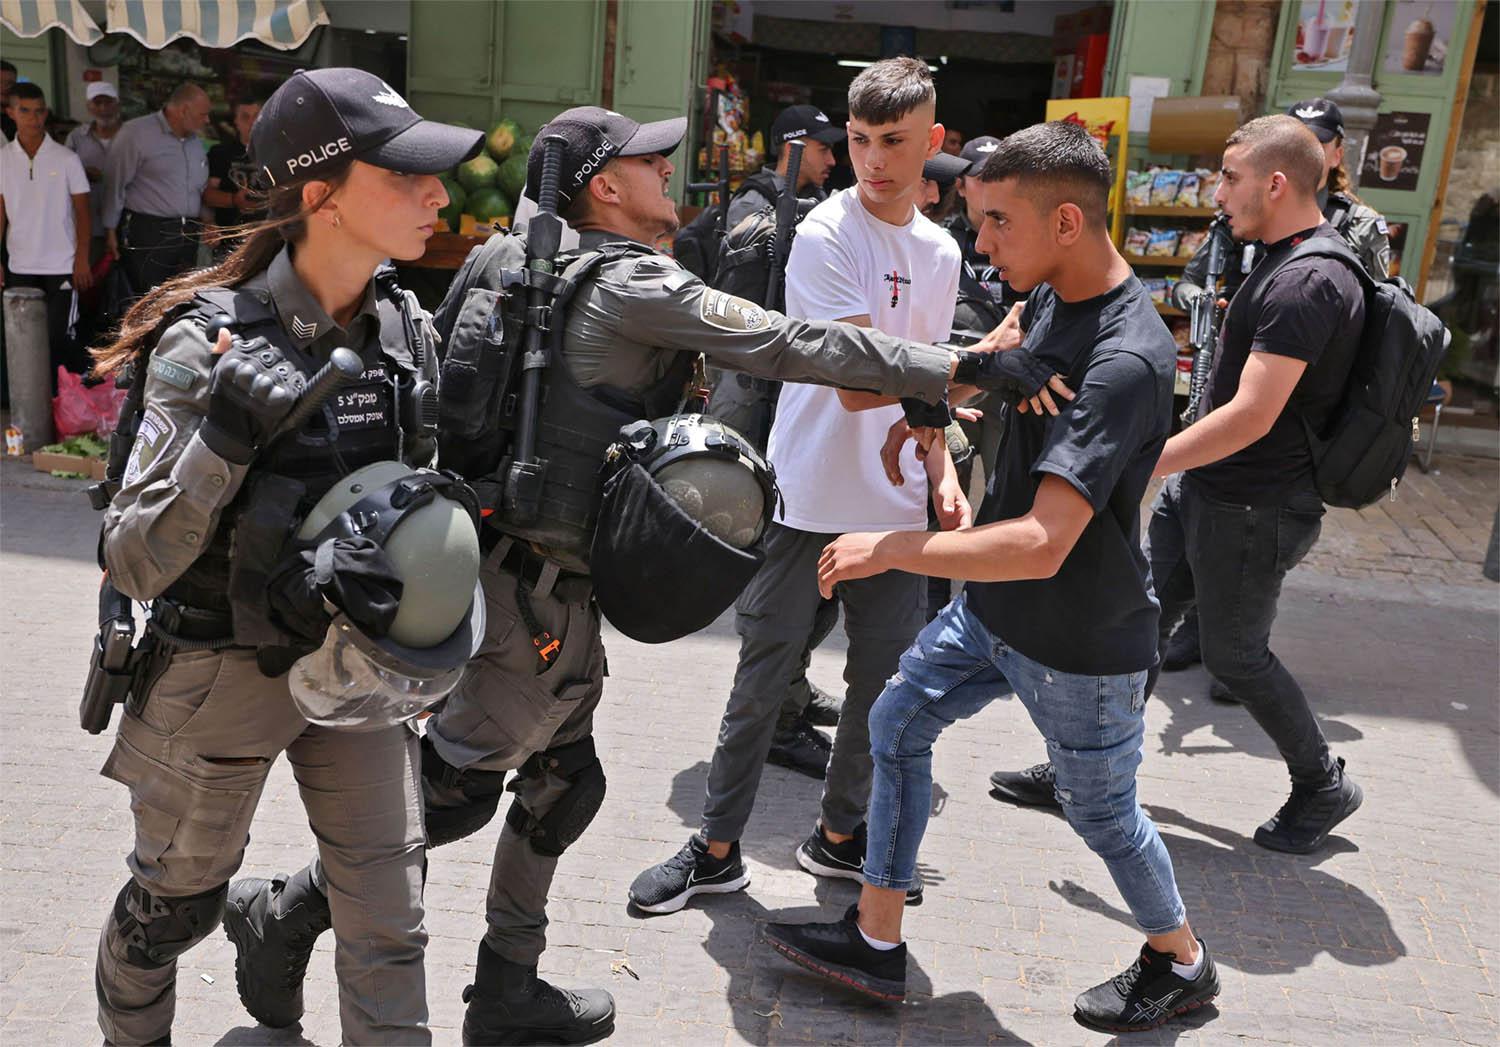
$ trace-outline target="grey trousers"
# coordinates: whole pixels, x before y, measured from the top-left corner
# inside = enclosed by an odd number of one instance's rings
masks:
[[[427,722],[427,734],[441,757],[456,768],[495,771],[516,770],[533,753],[586,738],[593,733],[592,717],[601,698],[606,667],[598,613],[587,579],[566,578],[538,593],[527,584],[532,612],[542,627],[562,644],[555,660],[544,666],[516,601],[517,577],[499,566],[508,545],[503,541],[486,560],[480,576],[486,600],[486,636],[457,689]],[[487,944],[500,956],[514,963],[534,965],[545,948],[546,904],[558,859],[537,855],[526,838],[505,823],[498,840],[487,899]],[[518,800],[534,818],[541,818],[570,787],[567,781],[549,773],[539,778],[519,778],[512,783]]]
[[[416,736],[405,726],[355,734],[311,725],[296,711],[284,678],[273,680],[260,675],[251,650],[179,652],[151,690],[139,714],[126,713],[102,773],[128,786],[135,825],[135,846],[126,860],[134,880],[156,897],[173,898],[205,893],[226,884],[241,864],[253,816],[272,764],[284,750],[290,760],[319,850],[331,905],[343,1041],[362,1044],[429,1044],[423,956],[427,941],[422,910],[423,833]],[[101,936],[96,967],[99,1024],[108,1041],[123,1044],[149,1043],[168,1034],[174,1017],[176,962],[149,968],[130,963],[127,946],[111,916]]]
[[[733,841],[741,837],[750,816],[782,701],[803,657],[820,611],[815,567],[821,551],[836,535],[801,531],[773,524],[767,536],[767,559],[737,603],[736,625],[742,641],[739,661],[709,773],[703,820],[703,835],[712,840]],[[848,648],[845,670],[846,698],[829,761],[821,807],[821,822],[828,830],[846,835],[864,820],[873,773],[867,713],[923,624],[925,579],[895,571],[837,585],[835,595],[843,609]]]

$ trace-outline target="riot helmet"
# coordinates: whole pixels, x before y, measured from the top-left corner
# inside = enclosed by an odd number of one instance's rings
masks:
[[[314,549],[315,570],[326,571],[340,539],[368,539],[378,545],[401,583],[399,603],[387,629],[377,636],[330,603],[333,616],[321,647],[295,662],[288,677],[292,696],[302,714],[311,722],[339,728],[373,730],[418,716],[453,690],[484,636],[484,600],[480,589],[477,499],[467,485],[451,474],[386,461],[369,464],[335,483],[304,519],[295,537],[304,547]]]
[[[715,418],[695,413],[627,424],[606,455],[604,493],[590,556],[595,595],[603,615],[621,632],[643,642],[666,642],[707,626],[734,601],[764,560],[763,538],[779,498],[773,469],[746,438]]]

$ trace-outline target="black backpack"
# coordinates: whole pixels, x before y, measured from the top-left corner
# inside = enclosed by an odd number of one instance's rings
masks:
[[[1366,303],[1365,323],[1342,397],[1319,434],[1303,419],[1314,462],[1314,479],[1320,496],[1327,505],[1360,509],[1393,492],[1407,466],[1415,440],[1418,413],[1428,396],[1449,340],[1448,332],[1435,314],[1417,302],[1410,286],[1398,277],[1375,281],[1343,238],[1315,237],[1295,246],[1279,264],[1313,256],[1340,260],[1356,274],[1364,290]]]
[[[775,243],[777,214],[773,203],[744,218],[736,227],[727,231],[720,246],[716,266],[715,288],[773,310],[785,311],[784,289],[775,302],[769,301],[769,280]],[[797,224],[821,201],[811,198],[799,198],[796,219]],[[783,257],[789,257],[789,246]]]
[[[678,232],[673,242],[673,256],[681,264],[709,285],[718,288],[715,280],[720,247],[718,225],[725,208],[717,202],[702,211]],[[778,193],[772,174],[763,170],[746,177],[738,189],[731,196],[731,200],[752,189],[759,191],[766,198],[774,201]]]

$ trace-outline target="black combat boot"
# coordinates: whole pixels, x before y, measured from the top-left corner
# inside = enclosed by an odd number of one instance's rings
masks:
[[[468,1047],[533,1043],[588,1044],[613,1032],[615,1011],[611,995],[603,990],[591,989],[578,992],[557,988],[538,978],[535,967],[507,962],[482,941],[479,946],[474,984],[465,988],[462,997],[467,1006],[462,1029],[462,1043]]]
[[[326,895],[314,882],[311,864],[289,878],[279,876],[273,879],[245,878],[232,882],[224,917],[225,931],[236,949],[235,971],[238,994],[248,1013],[263,1025],[279,1028],[295,1024],[303,1014],[303,978],[318,935],[331,928],[331,915]]]

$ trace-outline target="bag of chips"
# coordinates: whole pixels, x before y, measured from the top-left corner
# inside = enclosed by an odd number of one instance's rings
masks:
[[[1184,172],[1173,170],[1163,170],[1157,172],[1152,178],[1150,194],[1150,205],[1155,206],[1170,206],[1175,202]]]
[[[1150,237],[1149,231],[1132,227],[1127,230],[1123,244],[1123,249],[1125,254],[1145,255]]]
[[[1175,206],[1190,207],[1200,207],[1200,190],[1201,180],[1196,171],[1183,172],[1175,202]]]
[[[1126,178],[1127,203],[1133,206],[1148,206],[1150,202],[1152,180],[1153,174],[1149,171],[1128,171]]]
[[[1197,252],[1206,239],[1208,234],[1206,230],[1188,230],[1181,233],[1176,254],[1181,257],[1191,257]]]
[[[1149,234],[1148,241],[1144,254],[1148,256],[1172,256],[1176,252],[1179,233],[1174,229],[1152,229]]]

